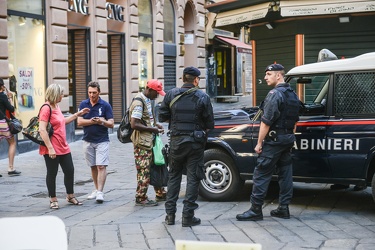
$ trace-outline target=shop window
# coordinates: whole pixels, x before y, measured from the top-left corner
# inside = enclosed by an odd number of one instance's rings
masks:
[[[152,46],[153,42],[152,35],[152,24],[153,20],[152,16],[151,3],[149,0],[138,0],[139,31],[139,35],[138,46],[139,56],[138,60],[139,66],[139,90],[142,91],[145,87],[148,80],[153,78],[153,55]]]
[[[168,91],[176,86],[176,63],[177,47],[175,43],[175,15],[173,6],[170,0],[165,0],[163,8],[163,16],[164,28],[163,32],[164,40],[164,90]]]
[[[165,0],[164,3],[163,13],[164,31],[164,41],[167,43],[175,43],[175,24],[174,19],[175,19],[174,15],[174,11],[173,6],[170,0]]]
[[[44,10],[42,6],[43,6],[43,0],[31,0],[33,1],[27,0],[20,0],[16,1],[8,0],[7,3],[7,8],[8,10],[12,10],[20,12],[24,12],[30,14],[40,15],[44,15]]]
[[[25,13],[25,16],[12,15],[12,11],[8,11],[7,23],[8,29],[8,50],[9,58],[10,90],[15,94],[14,104],[16,109],[15,114],[17,118],[21,120],[24,126],[27,125],[31,117],[37,115],[40,106],[44,103],[45,89],[46,83],[45,78],[46,74],[45,49],[45,34],[44,21],[40,19],[32,17],[32,15]],[[41,13],[41,4],[38,9],[34,6],[36,1],[31,1],[33,13]],[[16,1],[8,1],[8,7],[15,8]],[[17,139],[24,139],[21,132]]]

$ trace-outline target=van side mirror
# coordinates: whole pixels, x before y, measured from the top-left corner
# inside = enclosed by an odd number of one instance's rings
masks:
[[[312,83],[312,79],[310,78],[301,78],[303,77],[297,79],[297,84],[311,84]]]
[[[314,103],[316,104],[312,104],[306,105],[306,104],[301,107],[300,110],[299,114],[302,116],[309,116],[320,115],[324,115],[325,111],[325,106],[322,104]]]

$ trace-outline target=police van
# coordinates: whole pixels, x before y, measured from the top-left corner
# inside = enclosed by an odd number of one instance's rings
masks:
[[[286,80],[295,90],[299,85],[304,84],[304,98],[296,133],[296,142],[292,150],[293,160],[293,178],[295,182],[318,183],[325,183],[371,187],[375,201],[375,53],[368,53],[349,59],[330,60],[336,56],[325,50],[318,56],[326,61],[303,65],[291,69],[286,75]],[[256,113],[256,108],[245,110],[234,110],[222,111],[215,114],[215,128],[209,132],[209,136],[205,151],[205,169],[206,179],[200,182],[200,196],[210,200],[229,200],[235,198],[245,181],[251,180],[256,163],[257,155],[253,150],[257,142],[260,123],[260,115]]]

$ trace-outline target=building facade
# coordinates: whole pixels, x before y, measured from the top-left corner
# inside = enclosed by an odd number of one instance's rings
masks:
[[[243,1],[239,0],[216,0],[206,4],[206,9],[213,14],[212,27],[216,29],[232,32],[233,36],[240,38],[248,33],[252,52],[252,84],[253,106],[259,105],[270,89],[264,81],[264,70],[267,65],[277,62],[283,64],[287,71],[296,66],[317,61],[319,50],[326,49],[331,51],[339,58],[348,58],[375,51],[375,25],[375,1],[363,0],[302,0],[298,1],[290,0],[271,1],[266,0]],[[305,86],[298,86],[296,90],[301,100],[305,99]],[[231,60],[226,63],[231,65]]]
[[[86,85],[90,81],[98,81],[101,86],[101,97],[113,106],[115,122],[119,123],[127,107],[136,93],[143,90],[148,80],[154,78],[163,82],[166,90],[182,85],[182,71],[185,66],[194,66],[202,70],[201,88],[205,89],[205,15],[204,0],[52,0],[16,1],[0,1],[0,77],[4,79],[8,88],[17,95],[16,117],[26,126],[31,117],[36,116],[44,100],[45,90],[49,84],[58,83],[64,87],[64,97],[59,106],[64,113],[73,113],[77,111],[80,102],[88,97]],[[22,134],[18,134],[18,152],[25,152],[37,146],[24,139]],[[75,123],[68,131],[68,141],[75,140],[74,132],[76,128]],[[0,149],[7,149],[7,143],[0,142]],[[1,150],[1,155],[5,156],[6,150]]]

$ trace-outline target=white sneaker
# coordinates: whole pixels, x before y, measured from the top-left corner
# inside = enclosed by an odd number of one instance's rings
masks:
[[[104,199],[104,195],[103,192],[97,191],[96,198],[96,202],[99,203],[103,203]]]
[[[99,191],[95,190],[87,197],[90,201],[90,199],[95,199],[97,196],[97,192]]]

